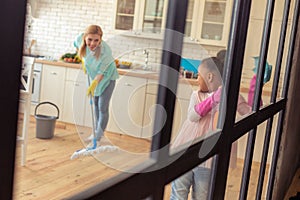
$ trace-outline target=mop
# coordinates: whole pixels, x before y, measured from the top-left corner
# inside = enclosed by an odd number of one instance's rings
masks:
[[[92,146],[81,149],[78,150],[73,153],[70,159],[72,160],[83,156],[88,156],[96,154],[103,152],[112,152],[118,150],[119,150],[119,148],[115,146],[109,145],[97,146],[97,141],[95,133],[95,124],[94,113],[93,102],[93,98],[91,94],[89,95],[91,108],[92,120],[92,129],[93,133]],[[90,86],[90,78],[89,76],[87,77],[88,81],[88,85]]]

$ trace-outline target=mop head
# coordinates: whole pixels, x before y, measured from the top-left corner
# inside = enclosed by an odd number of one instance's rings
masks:
[[[99,146],[95,148],[87,148],[79,150],[78,150],[75,152],[73,154],[70,159],[72,160],[83,156],[90,156],[94,154],[97,154],[103,152],[111,152],[119,150],[119,148],[115,146],[109,145],[105,145],[103,146]]]

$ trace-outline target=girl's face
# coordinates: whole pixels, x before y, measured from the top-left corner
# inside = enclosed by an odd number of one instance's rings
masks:
[[[208,72],[206,68],[202,66],[204,65],[202,64],[201,64],[198,69],[198,77],[197,79],[200,89],[201,92],[208,92],[209,90],[207,84],[207,80]]]
[[[100,35],[96,34],[89,34],[85,37],[85,41],[88,48],[92,51],[93,51],[99,46],[101,42],[101,38]]]
[[[220,75],[216,72],[215,71],[211,71],[204,66],[204,64],[201,64],[198,69],[198,79],[197,79],[200,89],[201,92],[211,92],[217,90],[221,85],[222,84]]]

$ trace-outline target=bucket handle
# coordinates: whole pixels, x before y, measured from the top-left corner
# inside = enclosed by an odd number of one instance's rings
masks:
[[[36,117],[37,109],[40,105],[46,104],[49,104],[53,106],[57,109],[57,115],[56,119],[60,118],[59,117],[59,108],[54,104],[50,102],[42,102],[38,104],[35,108],[34,116],[35,115]]]

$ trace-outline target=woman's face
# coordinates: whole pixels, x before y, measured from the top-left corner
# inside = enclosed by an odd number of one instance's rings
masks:
[[[101,42],[101,38],[100,35],[96,34],[88,34],[85,39],[86,44],[88,48],[92,51],[93,51],[99,46]]]

